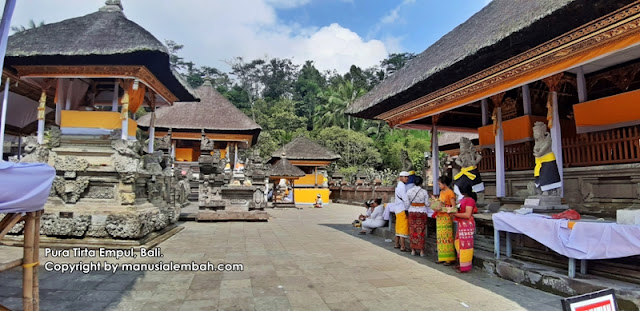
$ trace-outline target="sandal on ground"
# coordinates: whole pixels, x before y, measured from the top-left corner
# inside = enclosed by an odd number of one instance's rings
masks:
[[[420,255],[420,257],[425,257],[425,253],[423,252],[421,252]]]
[[[400,246],[394,246],[395,249],[400,249]]]
[[[455,263],[451,261],[446,261],[448,262],[444,262],[443,265],[446,266],[451,266]]]
[[[454,270],[458,273],[466,273],[470,271],[461,271],[459,268]]]
[[[400,249],[401,252],[409,252],[409,250],[405,249]]]
[[[417,255],[416,254],[414,250],[411,250],[411,255],[413,256]]]
[[[366,235],[366,232],[365,231],[361,231],[357,234],[364,235]]]
[[[435,261],[436,264],[442,264],[446,263],[446,261]]]

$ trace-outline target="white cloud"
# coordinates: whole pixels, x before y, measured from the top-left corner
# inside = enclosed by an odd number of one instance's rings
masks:
[[[124,0],[123,5],[126,16],[149,31],[160,40],[170,39],[185,46],[180,55],[200,66],[205,65],[227,70],[225,62],[239,55],[247,60],[266,57],[292,58],[295,63],[302,64],[306,60],[314,60],[317,67],[323,70],[335,69],[341,72],[347,72],[351,63],[365,68],[377,64],[388,55],[388,49],[381,40],[365,40],[356,33],[337,24],[332,24],[321,27],[310,27],[288,24],[277,18],[275,1],[280,5],[302,5],[311,0],[250,0],[216,1],[184,0],[179,3],[172,1],[143,0],[129,1]],[[49,23],[94,12],[103,5],[104,0],[24,0],[18,2],[12,25],[26,25],[30,19]]]
[[[400,6],[397,7],[391,11],[380,20],[380,23],[385,24],[389,24],[394,22],[399,18],[399,14]]]
[[[311,0],[266,0],[268,4],[270,4],[278,8],[283,8],[287,9],[292,8],[303,6],[309,3],[310,3]]]

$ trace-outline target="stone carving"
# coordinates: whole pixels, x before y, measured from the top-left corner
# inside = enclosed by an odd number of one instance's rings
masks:
[[[533,134],[535,142],[533,150],[533,154],[536,159],[536,166],[534,169],[534,175],[536,180],[528,185],[528,188],[530,195],[557,195],[556,189],[561,187],[561,181],[555,158],[555,156],[552,151],[552,141],[546,125],[542,122],[535,122],[533,129]]]
[[[465,137],[461,137],[459,145],[460,150],[460,154],[455,162],[461,167],[475,166],[481,161],[482,157],[476,150],[474,145],[472,141]]]
[[[142,156],[142,162],[141,160],[142,167],[141,172],[151,175],[163,175],[163,169],[161,164],[164,160],[162,151],[156,151],[150,154],[146,154]]]
[[[111,146],[116,152],[112,155],[112,159],[115,169],[119,173],[133,173],[137,172],[140,157],[139,154],[141,147],[140,143],[136,140],[122,140],[118,138],[111,141]]]
[[[94,187],[90,187],[86,195],[87,198],[100,199],[113,199],[115,198],[114,191],[114,187],[112,186],[92,186]]]
[[[200,149],[203,151],[210,151],[214,150],[214,141],[203,135],[201,138],[201,145]]]
[[[49,153],[49,149],[44,146],[39,144],[36,136],[27,136],[24,140],[24,149],[23,156],[20,160],[20,162],[25,163],[34,163],[39,162],[44,163],[48,162]]]
[[[541,122],[535,122],[533,129],[533,134],[535,142],[533,150],[533,154],[535,158],[536,165],[534,168],[534,173],[535,181],[528,184],[527,189],[530,195],[525,202],[524,207],[539,210],[568,209],[568,205],[562,205],[560,196],[557,190],[562,184],[554,153],[552,151],[552,140],[545,123]]]
[[[460,153],[455,162],[461,167],[460,172],[454,176],[454,191],[460,200],[462,196],[460,189],[471,186],[472,190],[475,192],[480,192],[484,191],[484,184],[476,165],[481,161],[482,157],[477,151],[473,143],[467,137],[461,137],[459,145]]]
[[[186,171],[183,175],[181,170],[176,170],[176,178],[178,182],[174,183],[175,203],[179,206],[184,206],[188,204],[188,196],[191,191],[189,181],[186,175]]]
[[[171,139],[170,135],[166,135],[160,138],[155,138],[154,143],[154,148],[160,150],[167,150],[171,149]]]
[[[89,165],[88,161],[86,159],[82,159],[74,156],[58,156],[55,158],[55,162],[54,166],[57,171],[86,171]]]
[[[402,170],[405,171],[410,171],[414,170],[414,167],[408,155],[408,153],[406,150],[402,150],[401,152]]]
[[[66,203],[72,204],[76,203],[89,184],[89,177],[85,176],[81,176],[74,179],[68,180],[61,176],[56,176],[53,182],[52,189],[55,189],[55,194],[59,197]]]
[[[64,236],[83,237],[91,223],[92,216],[88,215],[76,215],[71,218],[61,218],[59,215],[51,213],[43,213],[41,220],[42,223],[40,231],[42,235],[57,236]]]

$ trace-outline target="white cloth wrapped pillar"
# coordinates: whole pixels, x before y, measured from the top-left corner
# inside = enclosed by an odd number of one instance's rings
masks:
[[[114,92],[112,98],[112,112],[117,112],[118,110],[119,89],[119,84],[117,80],[116,80],[114,84]]]
[[[65,94],[66,94],[65,99],[65,110],[70,110],[71,108],[71,104],[73,88],[73,80],[68,80],[68,87]]]
[[[174,161],[175,161],[176,155],[176,141],[174,140],[172,140],[171,151],[171,156]]]
[[[555,156],[559,174],[561,182],[563,182],[563,165],[562,142],[561,127],[559,115],[558,108],[557,92],[552,92],[552,103],[553,107],[552,114],[552,126],[550,130],[551,134],[552,144],[552,150]],[[563,196],[564,185],[560,189],[560,194],[562,198]]]
[[[62,124],[61,123],[61,111],[64,110],[65,97],[66,93],[66,87],[65,89],[66,84],[66,80],[62,78],[57,79],[56,92],[57,96],[56,100],[55,123],[58,125]]]
[[[584,74],[583,66],[579,66],[577,72],[577,80],[578,96],[579,102],[584,102],[588,100],[587,93],[586,82]]]
[[[149,153],[153,153],[154,151],[155,130],[155,108],[152,108],[149,132],[149,136],[148,149]]]
[[[496,112],[497,132],[495,138],[495,146],[496,168],[496,197],[505,197],[506,194],[505,189],[505,173],[504,150],[504,135],[501,123],[502,123],[501,107],[497,107]]]
[[[522,86],[522,90],[523,104],[524,115],[531,115],[531,100],[530,89],[528,85],[529,84],[526,84]]]
[[[45,120],[46,98],[46,93],[43,89],[39,102],[39,105],[37,109],[37,138],[38,144],[43,144],[44,142],[44,132]]]
[[[6,120],[6,113],[8,106],[8,99],[10,79],[7,78],[5,82],[4,94],[3,98],[2,107],[0,118],[0,163],[2,160],[4,149],[4,135]]]
[[[435,195],[439,195],[438,179],[439,177],[439,155],[438,136],[437,127],[434,121],[433,123],[431,132],[432,134],[431,140],[432,144],[432,164],[433,193]],[[423,185],[423,188],[427,186]]]

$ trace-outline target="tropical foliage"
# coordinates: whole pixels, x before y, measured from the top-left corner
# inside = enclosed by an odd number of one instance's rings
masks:
[[[210,79],[216,89],[263,128],[256,147],[264,158],[299,135],[304,135],[342,156],[331,170],[340,171],[347,177],[363,174],[388,182],[395,173],[402,168],[401,150],[407,150],[412,163],[417,170],[421,170],[424,162],[424,152],[430,151],[431,132],[425,131],[393,130],[381,121],[366,120],[346,115],[345,110],[361,96],[398,70],[416,55],[409,53],[391,54],[377,66],[364,69],[354,65],[344,74],[328,71],[320,72],[311,60],[297,66],[291,59],[270,58],[247,60],[237,57],[227,62],[230,72],[224,72],[210,66],[197,66],[179,56],[179,51],[184,47],[172,41],[166,41],[172,66],[185,76],[186,81],[193,87],[201,85],[206,77]]]

